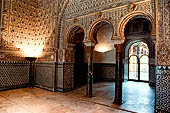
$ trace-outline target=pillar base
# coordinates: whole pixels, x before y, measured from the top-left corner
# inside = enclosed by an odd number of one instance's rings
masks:
[[[114,104],[120,105],[124,103],[120,100],[115,99],[113,103]]]
[[[91,98],[94,96],[88,95],[84,96],[86,97]]]

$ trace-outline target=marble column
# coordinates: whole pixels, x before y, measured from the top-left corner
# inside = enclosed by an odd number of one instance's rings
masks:
[[[90,98],[93,96],[93,51],[94,47],[92,46],[89,46],[85,47],[86,51],[88,67],[87,80],[86,92],[86,96]]]
[[[115,85],[115,98],[114,103],[117,104],[122,104],[122,67],[123,69],[122,59],[123,45],[124,44],[117,44],[115,45],[116,51],[116,70]]]

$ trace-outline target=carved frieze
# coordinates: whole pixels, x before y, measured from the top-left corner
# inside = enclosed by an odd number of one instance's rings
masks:
[[[65,11],[65,14],[67,18],[72,18],[72,17],[85,15],[96,12],[108,9],[117,7],[122,6],[127,4],[131,4],[133,2],[137,2],[142,1],[140,0],[125,0],[127,1],[123,0],[92,0],[94,1],[88,0],[69,0],[69,4],[68,2],[67,7]],[[143,1],[145,0],[142,0]]]
[[[88,31],[90,30],[93,23],[98,20],[104,19],[108,19],[113,25],[113,29],[114,33],[113,34],[113,38],[118,39],[118,26],[121,20],[122,19],[127,15],[130,13],[135,12],[143,12],[149,14],[154,18],[154,4],[152,1],[149,0],[145,1],[138,1],[133,3],[135,6],[135,8],[130,8],[131,2],[129,3],[125,3],[121,1],[122,3],[120,6],[115,7],[103,8],[105,10],[102,10],[98,12],[95,12],[99,9],[92,11],[91,12],[92,8],[87,8],[87,10],[91,10],[87,13],[82,13],[84,12],[79,13],[79,12],[82,9],[78,6],[74,7],[71,5],[69,5],[73,3],[73,1],[69,2],[64,14],[60,31],[60,37],[58,37],[58,41],[59,39],[60,41],[61,48],[66,38],[64,35],[64,32],[67,32],[69,27],[75,24],[74,21],[75,16],[76,18],[76,22],[81,25],[85,28],[85,36],[89,36]],[[76,14],[69,13],[67,12],[71,10],[69,10],[66,10],[69,9],[75,10]],[[107,1],[109,0],[103,2],[109,3],[111,3]],[[82,1],[80,2],[84,3],[86,1]],[[95,4],[94,2],[94,7],[96,8]],[[98,2],[95,3],[98,4]],[[65,38],[65,39],[63,38],[64,36]],[[118,0],[119,1],[120,3],[120,0]],[[76,4],[78,1],[75,3]],[[87,38],[89,37],[84,37]],[[86,7],[88,7],[87,5]],[[85,40],[87,40],[86,38]],[[120,39],[120,36],[119,37]]]

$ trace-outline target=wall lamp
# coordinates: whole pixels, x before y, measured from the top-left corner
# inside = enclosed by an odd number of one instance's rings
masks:
[[[32,87],[34,86],[34,71],[33,64],[37,58],[35,57],[25,57],[26,60],[30,62],[29,76],[29,86]]]

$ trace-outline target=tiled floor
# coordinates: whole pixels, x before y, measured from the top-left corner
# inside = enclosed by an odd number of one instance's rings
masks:
[[[125,103],[120,106],[120,107],[124,109],[128,109],[128,110],[137,112],[142,113],[154,113],[155,107],[155,90],[154,88],[149,86],[148,83],[136,82],[128,82],[123,84],[123,103]]]
[[[104,105],[111,106],[115,108],[121,109],[133,112],[144,113],[154,113],[155,105],[155,92],[154,88],[149,86],[148,83],[138,82],[129,81],[124,83],[123,84],[123,104],[119,106],[113,104],[114,100],[114,89],[115,91],[114,84],[115,86],[114,82],[107,82],[95,83],[94,86],[94,94],[93,92],[94,97],[92,98],[84,98],[87,100],[95,103],[99,103]],[[78,89],[71,92],[68,92],[67,94],[78,97],[83,98],[85,94],[85,87],[82,87]]]
[[[103,82],[101,83],[95,83],[94,86],[94,96],[93,98],[89,98],[85,97],[85,86],[79,88],[73,91],[65,93],[56,92],[52,92],[37,88],[24,88],[6,91],[1,91],[0,94],[0,113],[125,113],[134,111],[135,112],[146,113],[150,113],[154,112],[152,110],[154,106],[154,95],[152,95],[154,92],[147,84],[143,83],[143,84],[132,82],[130,82],[124,83],[123,98],[124,102],[125,103],[120,106],[114,105],[112,103],[114,100],[114,83]],[[134,94],[137,90],[138,93],[136,95]],[[145,91],[142,90],[145,89]]]

